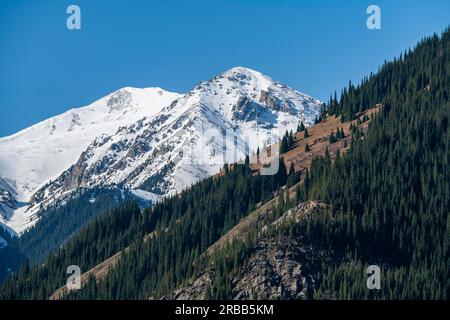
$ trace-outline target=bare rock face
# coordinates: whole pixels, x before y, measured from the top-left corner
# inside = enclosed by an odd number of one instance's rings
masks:
[[[285,112],[290,114],[294,114],[294,112],[290,106],[285,102],[278,99],[272,96],[269,91],[261,90],[259,102],[267,106],[272,109],[272,110],[277,111]]]
[[[256,251],[251,257],[243,274],[243,277],[235,280],[234,292],[236,292],[234,299],[304,299],[309,283],[309,278],[306,270],[303,270],[302,263],[305,253],[298,249],[296,241],[291,240],[287,242],[269,241],[262,240],[258,243]]]
[[[8,190],[0,189],[0,203],[2,203],[11,208],[14,208],[15,206],[15,201],[12,195]]]
[[[327,253],[305,244],[301,240],[292,236],[279,234],[275,237],[270,237],[266,226],[261,230],[258,242],[252,247],[250,257],[242,262],[242,268],[238,275],[231,279],[232,287],[232,299],[238,300],[255,299],[305,299],[313,296],[316,283],[315,275],[320,268],[323,261],[329,260]],[[185,286],[177,290],[170,298],[174,299],[189,300],[205,299],[213,289],[217,271],[213,268],[208,270]],[[270,224],[273,228],[278,228],[283,225],[299,223],[301,219],[307,219],[312,215],[331,212],[329,205],[319,201],[307,201],[287,211],[279,218]]]
[[[255,247],[254,252],[248,260],[244,264],[245,266],[239,276],[232,279],[233,289],[233,294],[232,299],[237,300],[260,299],[306,299],[308,292],[313,292],[315,283],[315,279],[311,275],[311,263],[306,263],[313,260],[314,253],[311,248],[304,248],[299,242],[294,239],[285,238],[281,240],[270,239],[259,241]],[[186,286],[176,290],[170,298],[178,300],[203,300],[208,296],[207,292],[214,289],[214,280],[216,276],[216,271],[209,270],[191,282]]]
[[[283,224],[283,223],[291,221],[291,222],[298,223],[302,218],[306,218],[312,215],[317,214],[321,212],[330,210],[330,206],[325,203],[321,201],[307,201],[300,204],[294,208],[288,210],[279,218],[272,223],[272,226],[277,227]]]
[[[210,290],[215,278],[215,272],[210,271],[203,274],[187,286],[179,289],[175,291],[172,298],[176,300],[202,300],[206,299],[206,294],[208,290]]]
[[[0,217],[7,218],[8,218],[8,214],[11,209],[15,209],[17,205],[17,201],[14,198],[13,194],[8,190],[2,189],[0,186]]]

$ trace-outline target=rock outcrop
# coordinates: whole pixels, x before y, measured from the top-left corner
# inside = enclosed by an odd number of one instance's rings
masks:
[[[271,237],[267,231],[268,225],[260,231],[259,239],[252,248],[252,252],[247,260],[242,262],[242,271],[231,280],[232,286],[232,298],[237,300],[258,299],[303,299],[313,296],[316,280],[314,275],[321,266],[321,262],[329,259],[326,253],[303,243],[300,239],[287,235]],[[214,284],[217,270],[211,268],[185,286],[175,291],[172,296],[167,298],[183,300],[195,300],[206,299],[208,290],[214,292]],[[291,223],[298,223],[303,219],[315,214],[330,212],[330,208],[327,204],[317,201],[307,201],[289,210],[279,218],[270,224],[271,227],[279,228],[283,225]]]

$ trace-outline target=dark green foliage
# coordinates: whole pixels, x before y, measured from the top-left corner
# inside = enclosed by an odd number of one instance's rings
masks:
[[[280,154],[283,154],[287,152],[288,150],[288,140],[286,135],[284,135],[281,140],[280,145]]]
[[[74,198],[69,200],[63,205],[56,204],[53,208],[41,212],[41,217],[34,227],[23,234],[17,241],[17,245],[32,263],[38,263],[47,257],[48,254],[58,248],[72,236],[98,216],[113,208],[120,206],[128,199],[133,198],[129,193],[116,188],[106,189],[96,188],[87,191],[80,189]]]
[[[441,56],[447,54],[445,46],[448,36],[448,29],[442,36],[442,42],[436,34],[423,40],[414,50],[409,50],[393,61],[389,63],[385,63],[377,73],[364,78],[360,84],[355,86],[349,81],[349,86],[342,91],[338,104],[336,101],[327,104],[327,110],[329,114],[343,115],[347,121],[354,120],[357,113],[374,106],[379,103],[383,103],[397,99],[399,95],[410,96],[419,91],[426,91],[439,96],[448,96],[448,85],[447,80],[440,76],[444,73],[448,72],[445,59]],[[437,46],[442,46],[438,49],[437,50]]]
[[[315,119],[314,123],[317,124],[324,120],[328,115],[327,106],[326,104],[322,104],[320,108],[319,116],[316,116]]]
[[[286,183],[286,168],[281,160],[277,176],[253,176],[246,166],[238,166],[226,176],[219,179],[207,179],[185,192],[180,197],[176,197],[155,206],[149,216],[149,231],[153,229],[160,230],[165,227],[166,232],[160,232],[156,238],[146,243],[139,243],[123,258],[119,264],[96,289],[95,295],[100,298],[134,298],[157,297],[168,293],[201,270],[202,262],[200,254],[222,235],[235,225],[243,217],[253,209],[257,203],[274,195],[273,191]],[[221,274],[215,279],[214,291],[210,294],[215,298],[224,298],[231,293],[231,282],[226,274]],[[86,289],[68,298],[84,298],[91,294]],[[111,287],[118,288],[111,292]]]
[[[0,248],[0,285],[2,284],[3,280],[9,276],[13,272],[17,272],[20,266],[24,259],[24,256],[16,244],[17,239],[9,234],[10,233],[5,230],[0,225],[0,237],[7,241],[7,246]]]
[[[336,140],[338,141],[344,138],[345,138],[345,136],[343,128],[339,129],[338,128],[336,135]]]
[[[288,137],[288,142],[289,146],[292,146],[294,144],[294,140],[293,131],[291,130]]]
[[[52,292],[64,284],[68,276],[65,271],[69,265],[78,265],[83,272],[111,256],[142,236],[142,217],[139,206],[135,203],[128,203],[103,215],[98,218],[55,254],[50,255],[42,266],[29,267],[27,259],[25,265],[9,280],[5,281],[0,290],[0,300],[5,299],[29,298],[36,299],[47,299]]]
[[[358,87],[347,90],[337,110],[349,116],[363,107],[353,103],[350,97],[364,101],[366,108],[381,100],[386,106],[370,123],[369,130],[363,141],[355,141],[348,153],[341,157],[333,164],[325,157],[314,160],[311,168],[310,179],[301,192],[311,199],[321,199],[333,205],[335,212],[334,220],[324,221],[319,218],[310,220],[298,233],[305,235],[310,242],[349,261],[341,264],[328,265],[320,276],[323,280],[319,292],[331,291],[340,298],[448,299],[449,285],[449,255],[450,171],[450,103],[449,99],[450,79],[450,32],[446,31],[442,38],[431,37],[419,45],[414,52],[409,53],[402,58],[384,66],[379,73]],[[360,278],[368,264],[384,265],[382,290],[370,297]]]
[[[286,131],[281,140],[280,145],[280,154],[286,153],[292,146],[294,143],[294,136],[292,130],[289,133],[286,129]]]
[[[337,138],[335,136],[333,132],[331,132],[329,139],[329,143],[332,144],[336,142],[337,142]]]
[[[329,139],[329,143],[332,144],[346,137],[345,136],[343,129],[343,128],[340,129],[337,129],[336,134],[336,136],[333,131],[331,133]]]
[[[309,137],[310,136],[308,132],[307,128],[305,128],[304,133],[304,137],[305,139]]]

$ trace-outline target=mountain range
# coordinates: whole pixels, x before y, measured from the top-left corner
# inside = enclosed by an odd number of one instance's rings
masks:
[[[300,122],[310,127],[319,114],[321,102],[297,91],[258,72],[244,67],[236,67],[216,76],[210,80],[201,82],[190,91],[184,94],[169,92],[159,88],[122,88],[82,108],[75,108],[25,129],[13,135],[0,139],[0,222],[13,233],[20,233],[34,225],[39,218],[39,213],[50,207],[63,204],[70,199],[76,190],[103,186],[114,186],[132,193],[151,202],[155,202],[162,197],[179,192],[196,182],[218,172],[225,162],[233,163],[256,151],[258,147],[263,147],[279,140],[286,130],[295,130]]]

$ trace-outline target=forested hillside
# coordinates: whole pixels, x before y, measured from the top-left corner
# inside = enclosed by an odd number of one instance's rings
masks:
[[[368,133],[363,141],[356,141],[348,153],[333,163],[324,159],[317,159],[312,166],[308,183],[304,184],[304,192],[309,199],[322,199],[333,206],[336,219],[327,223],[317,222],[317,230],[307,233],[310,242],[348,256],[348,262],[330,265],[320,276],[319,292],[326,290],[334,292],[336,297],[349,299],[360,298],[365,284],[356,280],[368,264],[377,264],[383,266],[382,287],[378,297],[403,299],[448,299],[449,282],[450,190],[450,33],[448,29],[441,37],[435,36],[425,39],[414,51],[406,53],[399,59],[384,66],[378,74],[366,80],[357,89],[352,86],[344,91],[339,103],[329,107],[330,111],[347,116],[361,109],[362,103],[380,102],[384,104],[384,109],[370,124]],[[356,289],[354,283],[361,283]]]
[[[31,264],[39,263],[47,257],[49,253],[55,251],[69,239],[98,216],[102,215],[109,210],[120,206],[129,201],[137,201],[142,206],[147,206],[149,203],[139,199],[129,192],[116,188],[100,188],[84,189],[80,188],[77,192],[68,199],[63,202],[57,202],[52,206],[41,212],[39,221],[31,228],[13,242],[29,260]]]
[[[333,217],[320,214],[277,230],[276,237],[280,239],[301,239],[301,244],[314,246],[316,252],[326,252],[332,256],[332,260],[322,261],[322,266],[311,275],[317,280],[308,298],[362,299],[367,298],[390,299],[447,299],[449,294],[450,178],[450,100],[450,33],[448,29],[441,37],[435,36],[423,40],[414,51],[406,53],[401,58],[383,66],[379,73],[365,80],[357,87],[350,86],[344,90],[339,102],[333,97],[327,107],[329,113],[345,119],[367,108],[367,104],[382,103],[384,108],[370,123],[368,132],[360,139],[354,139],[350,151],[332,161],[328,155],[313,160],[309,174],[297,192],[297,201],[322,200],[333,206]],[[217,256],[213,264],[221,266],[220,273],[236,276],[243,266],[230,263],[236,252],[251,252],[255,245],[255,241],[244,244],[236,244],[227,250],[230,254]],[[368,291],[366,287],[366,267],[374,263],[382,268],[381,290]],[[216,289],[216,297],[223,297],[223,289]],[[233,297],[237,293],[228,288],[228,297]],[[361,132],[353,131],[358,137]]]

